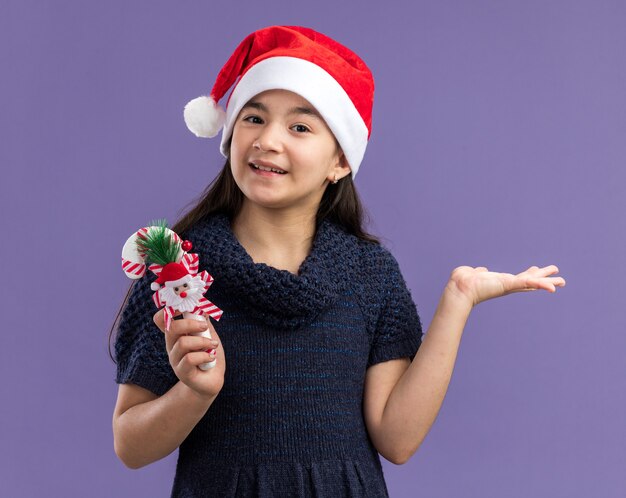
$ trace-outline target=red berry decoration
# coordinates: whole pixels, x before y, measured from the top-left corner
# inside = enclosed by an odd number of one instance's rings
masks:
[[[189,240],[185,240],[182,244],[181,246],[183,250],[183,251],[188,252],[192,249],[192,244]]]

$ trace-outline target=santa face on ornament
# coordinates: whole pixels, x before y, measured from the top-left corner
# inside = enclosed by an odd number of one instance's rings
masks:
[[[187,297],[185,292],[189,287],[187,283],[186,283],[181,286],[175,287],[174,286],[174,291],[176,294],[177,295],[182,297],[183,298]]]
[[[203,296],[203,291],[206,284],[200,276],[195,276],[187,275],[184,277],[174,281],[165,282],[165,286],[158,290],[160,300],[166,305],[182,312],[191,311],[199,304],[200,300]]]

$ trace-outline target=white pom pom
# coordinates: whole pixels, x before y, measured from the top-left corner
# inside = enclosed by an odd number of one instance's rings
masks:
[[[155,291],[159,290],[161,286],[156,282],[152,282],[151,285],[151,290]]]
[[[225,112],[211,97],[205,96],[200,96],[187,103],[184,109],[184,119],[188,129],[198,137],[210,138],[218,134],[225,121]]]

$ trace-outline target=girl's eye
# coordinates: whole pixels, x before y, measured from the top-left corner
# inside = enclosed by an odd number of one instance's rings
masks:
[[[244,121],[253,122],[249,120],[258,119],[259,121],[263,121],[257,116],[249,116],[243,119],[243,121]],[[255,123],[258,124],[260,123]]]
[[[255,124],[262,124],[264,120],[258,116],[253,115],[243,118],[243,122],[244,121]],[[302,133],[310,132],[310,130],[307,126],[300,124],[296,124],[298,125],[293,125],[292,129],[293,128],[295,128],[297,132]]]

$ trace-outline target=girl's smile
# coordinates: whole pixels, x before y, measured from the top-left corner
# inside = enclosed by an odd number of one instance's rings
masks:
[[[249,163],[249,164],[253,169],[263,176],[277,176],[286,174],[287,172],[273,163],[268,161],[262,161],[257,159]]]

